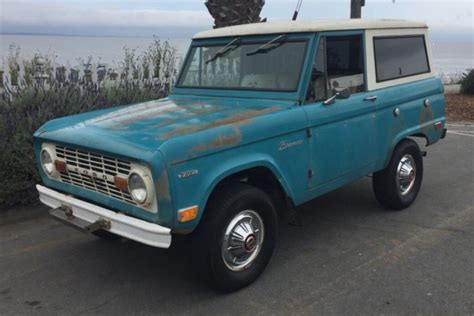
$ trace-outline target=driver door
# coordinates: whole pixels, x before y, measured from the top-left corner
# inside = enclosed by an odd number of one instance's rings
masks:
[[[304,108],[307,114],[309,124],[310,146],[310,172],[312,176],[309,181],[309,188],[317,187],[333,181],[342,184],[353,179],[358,175],[368,170],[375,160],[376,137],[375,132],[375,102],[366,91],[365,59],[363,38],[362,34],[346,36],[320,36],[319,45],[313,66],[311,80]],[[337,99],[332,103],[325,104],[324,101],[331,97],[338,90],[346,88],[350,89],[351,95],[348,99]]]

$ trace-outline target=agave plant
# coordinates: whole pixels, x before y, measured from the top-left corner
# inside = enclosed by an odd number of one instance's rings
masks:
[[[209,12],[215,20],[214,28],[218,28],[227,26],[261,22],[266,21],[259,17],[266,0],[209,0],[205,2],[205,4],[209,11]]]

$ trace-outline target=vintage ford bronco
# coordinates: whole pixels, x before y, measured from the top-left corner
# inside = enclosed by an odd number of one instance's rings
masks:
[[[51,214],[62,221],[77,226],[102,238],[125,237],[151,246],[165,248],[170,246],[173,235],[188,234],[200,273],[219,289],[229,291],[248,285],[262,273],[271,257],[277,234],[277,217],[294,212],[294,207],[367,175],[373,175],[373,188],[377,199],[386,209],[401,210],[411,205],[419,192],[423,175],[423,153],[412,137],[425,138],[427,146],[433,144],[446,135],[443,86],[433,71],[431,48],[426,25],[422,23],[388,20],[346,20],[340,21],[262,23],[223,28],[200,33],[195,36],[172,94],[166,99],[71,116],[48,122],[35,133],[35,153],[44,186],[37,185],[41,201],[52,208]]]

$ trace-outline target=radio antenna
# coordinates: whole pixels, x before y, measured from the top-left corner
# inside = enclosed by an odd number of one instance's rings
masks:
[[[293,15],[292,21],[296,21],[300,10],[302,5],[303,0],[298,0],[295,11]]]

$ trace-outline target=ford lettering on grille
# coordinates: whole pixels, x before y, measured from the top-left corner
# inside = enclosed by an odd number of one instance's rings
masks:
[[[110,182],[114,182],[114,178],[113,176],[102,173],[95,171],[82,168],[75,166],[67,165],[67,168],[69,172],[73,171],[80,174],[91,177],[94,180],[98,179],[108,181]]]

